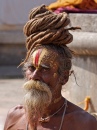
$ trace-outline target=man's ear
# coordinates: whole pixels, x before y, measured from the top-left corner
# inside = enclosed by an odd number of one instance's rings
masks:
[[[69,78],[69,70],[65,70],[63,73],[62,84],[63,85],[67,83]]]

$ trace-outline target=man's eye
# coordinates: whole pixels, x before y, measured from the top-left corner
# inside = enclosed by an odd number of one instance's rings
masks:
[[[44,72],[46,72],[50,69],[46,68],[42,68],[43,73]]]
[[[28,66],[28,68],[30,71],[34,71],[35,69],[35,67],[31,65],[32,66]]]

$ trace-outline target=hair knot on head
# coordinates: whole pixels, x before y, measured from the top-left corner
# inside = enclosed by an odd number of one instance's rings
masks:
[[[32,51],[33,47],[34,47],[40,44],[50,44],[65,45],[69,43],[73,40],[73,37],[72,36],[66,28],[65,28],[70,22],[69,18],[68,18],[66,13],[64,12],[65,13],[55,14],[54,12],[47,10],[45,5],[42,5],[42,6],[32,9],[29,15],[29,21],[25,24],[24,28],[24,32],[27,37],[27,41],[26,46],[28,50],[31,49]]]

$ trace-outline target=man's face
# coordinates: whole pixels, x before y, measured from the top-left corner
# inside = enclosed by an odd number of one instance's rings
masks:
[[[44,106],[50,106],[53,102],[54,104],[55,99],[60,97],[61,96],[61,92],[60,75],[58,73],[59,65],[58,54],[54,51],[50,49],[49,49],[41,48],[43,49],[38,49],[34,51],[29,59],[26,72],[26,76],[27,80],[29,80],[26,85],[26,86],[24,85],[28,90],[27,94],[25,96],[25,102],[26,110],[28,114],[28,117],[31,122],[36,119],[37,121],[41,114],[46,110]],[[31,82],[33,83],[30,83]]]
[[[44,48],[40,49],[38,49],[33,52],[28,62],[28,69],[26,71],[26,76],[27,80],[37,80],[41,81],[45,83],[49,86],[50,86],[51,91],[54,91],[55,87],[59,84],[61,83],[59,83],[60,75],[58,73],[59,64],[58,59],[58,55],[55,51],[48,49],[48,50]]]

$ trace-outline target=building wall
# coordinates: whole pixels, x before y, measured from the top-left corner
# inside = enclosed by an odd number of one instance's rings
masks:
[[[72,69],[74,72],[75,73],[71,75],[70,78],[69,82],[65,85],[63,87],[62,93],[66,98],[84,109],[85,105],[85,102],[83,102],[87,96],[90,97],[90,104],[88,111],[92,113],[95,112],[97,112],[97,97],[96,99],[97,92],[96,87],[97,89],[97,37],[97,25],[96,23],[97,19],[97,15],[95,14],[69,14],[69,16],[71,20],[71,25],[69,26],[80,26],[82,29],[83,30],[72,32],[74,39],[72,43],[69,46],[72,50],[76,52],[77,55],[72,59],[73,65]],[[83,103],[80,103],[81,102]]]
[[[74,72],[75,73],[71,75],[69,79],[69,82],[65,85],[63,87],[62,92],[63,96],[67,98],[69,100],[76,104],[84,109],[85,105],[83,101],[84,101],[86,97],[90,97],[91,101],[90,99],[89,110],[87,111],[92,112],[97,112],[97,97],[96,99],[97,93],[96,89],[97,87],[97,56],[83,56],[79,55],[81,56],[74,57],[72,61],[73,63],[72,69]],[[83,102],[82,104],[78,104],[81,102]]]

